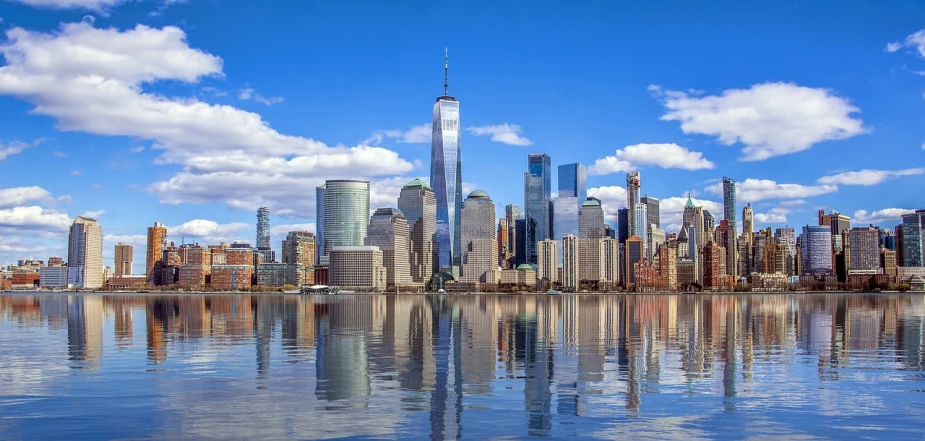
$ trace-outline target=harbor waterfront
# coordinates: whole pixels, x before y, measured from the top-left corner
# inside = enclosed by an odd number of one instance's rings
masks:
[[[497,295],[416,295],[146,294],[0,293],[0,439],[46,438],[91,439],[326,439],[470,439],[579,436],[584,439],[876,438],[881,439],[920,438],[925,408],[925,334],[925,296],[898,294],[837,294]]]

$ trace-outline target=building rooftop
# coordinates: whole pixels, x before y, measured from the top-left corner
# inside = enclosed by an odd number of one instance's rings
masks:
[[[521,264],[515,269],[520,270],[533,270],[533,268],[531,265],[527,264]]]
[[[582,207],[588,207],[601,206],[601,203],[597,200],[591,199],[589,199],[582,203]]]
[[[427,189],[431,189],[431,187],[427,184],[419,179],[416,178],[405,185],[404,187],[422,187]]]
[[[468,198],[489,198],[488,194],[485,192],[481,190],[475,190],[469,194]]]

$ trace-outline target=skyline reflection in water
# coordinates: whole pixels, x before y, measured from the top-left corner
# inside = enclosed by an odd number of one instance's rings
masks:
[[[921,438],[918,422],[925,414],[923,359],[925,300],[922,296],[867,295],[435,296],[196,296],[0,295],[0,438],[167,438],[423,438],[438,439],[545,436],[564,437],[684,439],[744,437]]]

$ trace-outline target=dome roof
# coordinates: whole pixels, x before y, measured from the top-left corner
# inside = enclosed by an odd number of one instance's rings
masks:
[[[489,198],[488,194],[485,192],[481,190],[475,190],[469,194],[467,198]]]
[[[601,206],[600,202],[596,200],[590,199],[582,203],[582,207],[588,207]]]
[[[429,185],[419,179],[416,178],[408,183],[403,187],[423,187],[429,189],[430,189]]]
[[[517,267],[517,270],[533,270],[533,268],[531,265],[527,264],[522,264]]]

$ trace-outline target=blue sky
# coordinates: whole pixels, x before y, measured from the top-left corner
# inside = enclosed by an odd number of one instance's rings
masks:
[[[450,92],[461,101],[463,176],[465,189],[483,188],[498,204],[523,204],[522,178],[528,153],[546,152],[555,166],[576,161],[590,166],[589,193],[602,199],[610,219],[625,202],[625,170],[640,170],[643,193],[663,199],[663,223],[670,229],[678,223],[686,192],[722,219],[717,181],[725,174],[740,182],[738,211],[751,201],[760,227],[813,224],[816,209],[836,209],[861,224],[895,225],[904,210],[925,207],[925,123],[925,3],[917,2],[661,2],[528,2],[267,2],[80,0],[0,0],[0,265],[22,257],[66,256],[66,231],[72,217],[83,214],[97,215],[104,229],[106,264],[111,265],[112,245],[120,240],[135,244],[136,271],[143,268],[145,228],[158,220],[170,227],[170,239],[209,243],[239,239],[254,242],[255,209],[262,203],[273,208],[274,244],[290,229],[314,228],[314,187],[330,178],[363,177],[373,181],[373,207],[394,206],[401,184],[429,174],[429,125],[434,99],[442,93],[443,48],[450,52]]]

